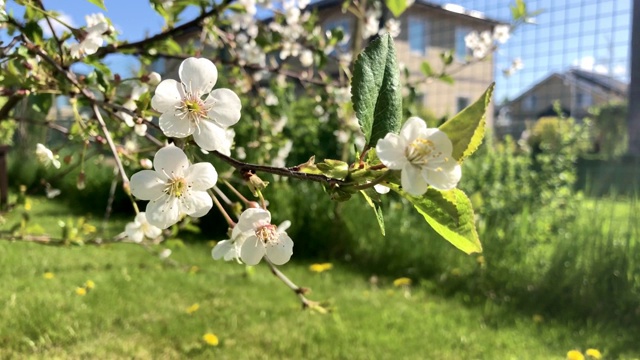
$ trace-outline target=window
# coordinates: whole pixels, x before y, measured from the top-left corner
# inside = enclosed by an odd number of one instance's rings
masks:
[[[151,70],[157,72],[162,75],[166,75],[166,58],[160,57],[155,60],[151,65]]]
[[[337,29],[341,29],[343,33],[343,39],[339,42],[337,46],[341,52],[350,52],[351,34],[351,21],[347,18],[340,18],[336,19],[327,21],[324,25],[325,31],[330,32]]]
[[[591,106],[592,102],[592,97],[590,93],[586,93],[578,92],[576,95],[576,105],[579,107],[587,107]]]
[[[526,110],[530,111],[535,109],[537,104],[537,99],[536,95],[530,95],[526,97],[523,102],[523,106],[524,110]]]
[[[427,35],[426,28],[426,24],[425,20],[417,17],[409,17],[408,22],[408,37],[409,41],[410,51],[421,55],[425,55],[426,45],[426,39]]]
[[[457,27],[455,30],[455,56],[457,60],[461,61],[465,61],[467,56],[470,55],[470,51],[467,47],[465,42],[465,38],[472,30],[468,27]]]
[[[456,112],[459,112],[469,106],[470,102],[469,98],[467,97],[457,97],[457,106],[456,104],[457,109]]]

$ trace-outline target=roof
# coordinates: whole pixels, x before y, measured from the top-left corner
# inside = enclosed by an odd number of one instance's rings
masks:
[[[422,0],[417,0],[409,7],[416,6],[422,6],[427,7],[435,11],[456,15],[491,24],[492,25],[497,25],[506,24],[508,23],[487,17],[481,12],[467,9],[457,4],[446,4],[440,5],[430,1]],[[310,4],[307,8],[321,10],[337,6],[341,7],[344,0],[320,0]]]
[[[510,103],[516,102],[521,100],[534,89],[554,77],[557,77],[566,82],[573,82],[577,85],[583,88],[596,89],[608,93],[624,97],[627,93],[628,84],[613,77],[608,75],[594,72],[577,68],[573,68],[561,73],[553,73],[549,75],[542,80],[531,86],[518,96],[509,102]]]

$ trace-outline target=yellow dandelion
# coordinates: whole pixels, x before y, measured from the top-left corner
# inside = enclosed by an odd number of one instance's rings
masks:
[[[330,263],[318,263],[310,265],[309,270],[313,272],[320,273],[332,269],[333,265]]]
[[[185,309],[188,314],[192,314],[200,309],[198,308],[200,307],[198,303],[195,303]]]
[[[485,264],[485,260],[484,256],[478,256],[476,259],[476,260],[479,265],[483,265]]]
[[[537,324],[542,323],[544,321],[544,317],[542,315],[538,314],[534,314],[532,317],[533,322]]]
[[[30,200],[30,199],[27,198],[25,201],[24,206],[24,210],[26,211],[30,211],[32,208],[32,204]]]
[[[80,296],[83,296],[87,294],[86,288],[82,287],[78,287],[75,289],[75,293]]]
[[[43,278],[46,279],[53,279],[55,277],[54,273],[50,272],[46,272],[43,274]]]
[[[567,352],[567,360],[585,360],[585,358],[583,354],[580,351],[576,350],[572,350]]]
[[[398,278],[393,281],[393,285],[396,287],[406,286],[410,286],[412,284],[412,280],[410,278],[404,277],[400,277],[402,278]]]
[[[189,272],[191,274],[196,274],[200,270],[198,266],[197,266],[194,265],[190,267]]]
[[[591,348],[586,350],[586,355],[594,359],[602,359],[602,355],[600,351],[596,349]]]
[[[95,288],[95,283],[91,280],[87,280],[85,283],[85,287],[88,289],[92,289]]]
[[[219,344],[219,340],[217,336],[215,334],[211,333],[205,333],[207,334],[203,335],[203,339],[207,344],[212,346],[216,346]]]
[[[211,240],[207,242],[208,246],[214,248],[217,243],[217,241],[213,240]]]
[[[93,225],[85,223],[85,224],[82,225],[82,230],[84,234],[84,235],[88,235],[97,232],[97,228]]]

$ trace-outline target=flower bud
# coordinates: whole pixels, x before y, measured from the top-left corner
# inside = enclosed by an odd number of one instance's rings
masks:
[[[258,191],[260,191],[266,188],[269,183],[260,179],[257,175],[253,174],[252,174],[247,181],[247,184],[250,190],[254,196],[258,196]]]
[[[154,86],[158,85],[161,81],[161,75],[158,73],[156,72],[152,72],[147,75],[149,85]]]
[[[152,168],[153,166],[153,165],[151,160],[147,158],[143,158],[145,159],[140,159],[140,164],[143,169],[147,169],[148,170]]]
[[[85,179],[86,178],[85,173],[84,171],[81,171],[78,177],[77,182],[77,186],[78,190],[84,190],[86,186]]]

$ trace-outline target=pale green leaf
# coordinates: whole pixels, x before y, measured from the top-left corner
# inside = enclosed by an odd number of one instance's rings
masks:
[[[390,132],[397,133],[400,129],[402,114],[402,100],[399,79],[399,73],[393,40],[389,34],[385,34],[371,43],[359,56],[355,63],[352,81],[352,100],[354,109],[366,141],[367,147],[374,147],[378,140]]]
[[[453,150],[452,155],[457,161],[461,161],[476,151],[482,141],[485,131],[485,125],[486,111],[491,99],[495,83],[489,86],[489,87],[478,100],[468,107],[440,126],[440,130],[446,133],[453,143]]]
[[[383,215],[381,206],[380,202],[374,202],[372,198],[363,190],[364,191],[360,191],[363,196],[368,204],[373,209],[376,216],[377,221],[381,231],[382,235],[385,236],[385,228]]]
[[[482,252],[482,247],[475,226],[475,218],[471,203],[467,196],[460,189],[455,189],[444,191],[437,190],[430,187],[426,193],[420,197],[414,197],[401,190],[397,185],[392,184],[390,187],[413,204],[416,209],[425,219],[430,226],[443,238],[462,251],[468,254]]]
[[[408,6],[407,4],[407,0],[385,0],[385,3],[389,10],[393,13],[394,17],[398,17],[406,10]]]
[[[107,11],[107,10],[104,4],[104,0],[86,0],[89,2],[101,8],[102,10]]]

